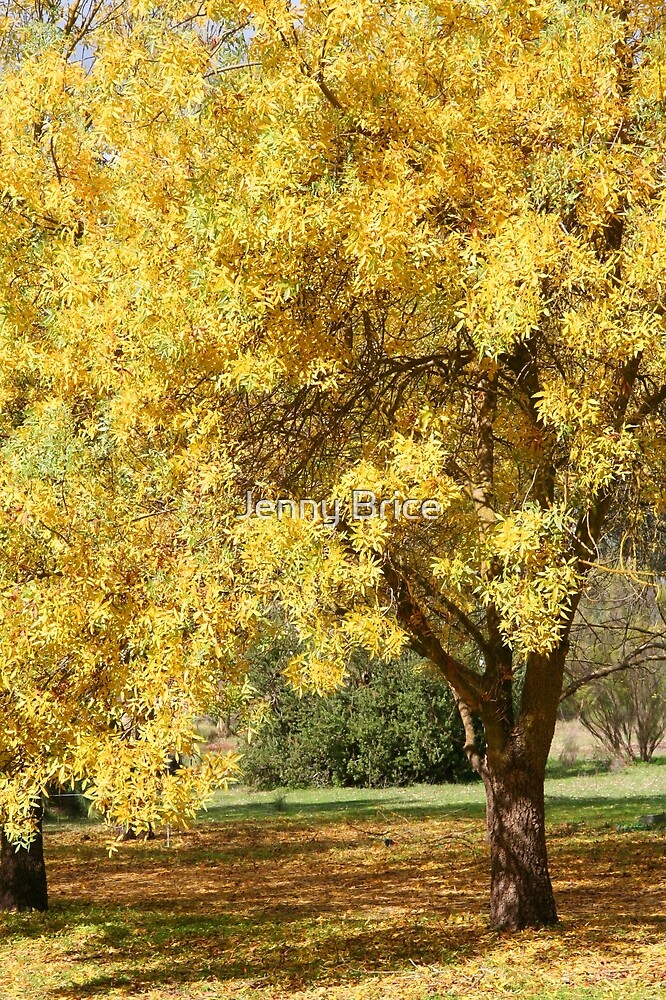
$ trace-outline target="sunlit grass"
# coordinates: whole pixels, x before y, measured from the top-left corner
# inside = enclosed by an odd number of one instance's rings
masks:
[[[484,790],[480,780],[469,784],[427,785],[385,789],[340,788],[310,789],[281,789],[265,792],[236,789],[218,793],[203,819],[226,821],[238,818],[260,818],[281,814],[287,817],[338,815],[403,815],[483,817],[485,809]],[[666,811],[666,758],[660,758],[651,765],[638,764],[613,771],[601,769],[593,762],[584,762],[565,768],[553,761],[546,782],[546,803],[549,822],[556,824],[572,820],[571,811],[575,809],[577,822],[610,823],[628,822],[644,813]]]

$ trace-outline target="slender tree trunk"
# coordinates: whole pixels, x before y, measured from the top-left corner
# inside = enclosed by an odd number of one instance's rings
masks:
[[[47,882],[43,851],[42,820],[43,810],[41,806],[35,813],[38,824],[38,832],[28,849],[21,847],[17,850],[15,845],[5,838],[4,832],[0,831],[0,911],[9,911],[22,912],[35,910],[46,911],[48,906]]]
[[[128,827],[122,834],[122,842],[133,841],[139,839],[139,836],[134,828]],[[149,825],[148,830],[143,833],[143,841],[151,841],[156,839],[156,836],[151,824]]]
[[[545,831],[544,790],[544,771],[515,763],[494,773],[489,769],[484,776],[487,801],[487,824],[491,855],[490,913],[492,926],[499,930],[512,930],[554,924],[558,920],[548,866]]]

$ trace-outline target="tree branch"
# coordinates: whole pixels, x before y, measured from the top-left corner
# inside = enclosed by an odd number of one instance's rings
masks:
[[[640,426],[644,419],[655,411],[662,402],[666,401],[666,384],[645,399],[641,406],[628,417],[626,422],[629,427],[636,427]]]
[[[480,754],[476,742],[476,734],[474,728],[472,715],[463,699],[454,692],[457,706],[465,732],[465,741],[464,750],[474,770],[482,776],[487,770],[485,757]]]
[[[640,669],[647,662],[657,661],[662,663],[663,657],[648,657],[638,662],[633,662],[634,658],[649,650],[655,650],[666,651],[666,643],[647,643],[640,647],[618,664],[599,670],[590,672],[566,687],[559,698],[560,703],[573,695],[583,686],[594,681],[628,669]]]
[[[432,629],[423,610],[414,596],[409,583],[391,563],[387,562],[384,566],[384,576],[391,590],[396,603],[398,621],[412,639],[412,647],[423,657],[430,660],[439,670],[471,712],[479,712],[483,699],[483,690],[480,676],[446,651]]]

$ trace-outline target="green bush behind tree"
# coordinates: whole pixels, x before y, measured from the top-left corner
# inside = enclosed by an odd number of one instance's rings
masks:
[[[359,660],[353,665],[348,685],[331,696],[299,695],[282,679],[280,655],[255,659],[250,672],[250,681],[271,705],[260,727],[245,750],[244,769],[247,781],[259,788],[325,786],[384,787],[394,785],[471,781],[476,779],[463,750],[464,733],[449,686],[411,656],[389,663]]]

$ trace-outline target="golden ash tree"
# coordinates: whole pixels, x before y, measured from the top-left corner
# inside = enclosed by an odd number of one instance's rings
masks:
[[[221,687],[236,680],[236,634],[244,614],[236,601],[229,615],[231,580],[220,512],[194,523],[209,472],[190,436],[188,462],[178,457],[179,424],[167,420],[161,397],[161,367],[170,367],[183,330],[175,297],[161,302],[170,322],[165,331],[150,307],[172,239],[167,172],[153,169],[173,138],[166,128],[143,144],[130,133],[121,149],[115,135],[123,130],[122,87],[132,44],[139,47],[145,26],[139,10],[102,5],[72,4],[66,22],[58,4],[10,11],[0,26],[3,63],[0,164],[1,213],[0,450],[0,826],[2,830],[0,908],[46,908],[47,896],[40,837],[40,796],[51,785],[82,781],[88,795],[111,822],[139,831],[192,816],[210,791],[236,773],[234,756],[200,759],[193,716],[221,697]],[[180,108],[178,64],[168,70],[175,89],[162,94],[162,111]],[[218,455],[216,497],[225,490],[226,468]],[[89,74],[89,46],[96,46],[97,72]],[[172,771],[174,757],[194,765]]]
[[[455,690],[467,732],[469,758],[485,783],[491,860],[491,920],[497,929],[549,924],[557,919],[547,863],[543,783],[574,614],[609,524],[638,510],[662,513],[666,341],[664,327],[664,17],[661,3],[304,3],[300,7],[260,2],[210,8],[217,17],[247,11],[252,25],[243,68],[221,67],[210,107],[219,124],[206,150],[211,162],[196,202],[203,288],[218,292],[223,313],[210,339],[225,331],[239,345],[233,362],[201,383],[198,396],[210,411],[236,397],[235,451],[239,486],[266,497],[342,498],[344,512],[336,530],[306,519],[249,518],[239,530],[248,585],[278,599],[303,641],[289,670],[296,684],[325,688],[342,678],[349,649],[356,644],[389,656],[404,639],[432,662]],[[434,521],[387,517],[355,521],[345,500],[356,487],[386,498],[438,499],[444,514]],[[482,722],[486,745],[477,747],[473,718]]]
[[[468,756],[486,784],[491,861],[491,920],[502,929],[556,921],[546,853],[543,784],[573,617],[608,524],[639,511],[663,512],[664,329],[664,25],[661,5],[620,3],[272,3],[247,3],[127,5],[54,13],[51,26],[18,12],[5,23],[2,129],[4,355],[2,472],[7,507],[6,598],[19,586],[19,616],[5,615],[2,639],[34,698],[51,697],[56,683],[38,672],[73,656],[83,684],[93,663],[105,663],[110,705],[119,706],[130,663],[145,690],[144,728],[176,678],[228,676],[258,617],[285,617],[300,639],[288,672],[296,685],[326,690],[342,682],[353,647],[392,656],[406,641],[431,661],[453,687],[466,728]],[[337,525],[306,517],[240,518],[247,489],[260,497],[342,501]],[[437,500],[438,518],[355,517],[348,498],[355,488],[388,500]],[[476,746],[474,717],[484,726],[485,746]],[[26,581],[45,599],[32,607]]]

